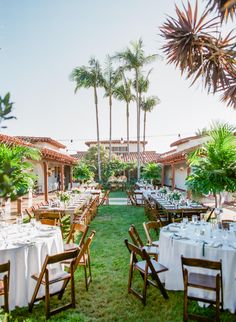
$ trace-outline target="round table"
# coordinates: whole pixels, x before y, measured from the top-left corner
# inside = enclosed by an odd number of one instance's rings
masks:
[[[21,307],[27,306],[31,299],[36,283],[31,277],[34,273],[40,273],[45,259],[46,255],[52,255],[58,253],[63,252],[63,241],[60,228],[58,227],[43,225],[38,225],[34,227],[30,224],[25,224],[21,225],[13,225],[5,227],[1,227],[0,232],[0,264],[10,260],[10,271],[9,294],[9,310],[13,310],[16,306]],[[4,304],[2,295],[0,298],[0,305]],[[44,292],[43,288],[40,293]]]
[[[190,258],[197,258],[216,261],[222,260],[224,301],[224,309],[227,309],[234,313],[236,312],[236,223],[229,232],[216,229],[212,230],[212,225],[208,223],[200,224],[189,223],[186,225],[175,223],[161,229],[160,236],[160,249],[159,260],[162,265],[166,266],[169,270],[162,274],[162,280],[165,284],[166,289],[171,290],[183,290],[183,280],[181,262],[181,255]],[[197,290],[196,295],[202,295],[203,291]],[[200,268],[197,272],[202,272]]]

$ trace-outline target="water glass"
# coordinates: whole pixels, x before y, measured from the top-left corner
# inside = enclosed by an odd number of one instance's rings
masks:
[[[198,219],[197,215],[192,215],[192,222],[195,224],[197,224]]]

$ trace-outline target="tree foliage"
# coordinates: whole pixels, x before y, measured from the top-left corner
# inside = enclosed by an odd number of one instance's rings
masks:
[[[13,106],[13,102],[10,102],[10,93],[8,93],[3,97],[0,96],[0,124],[4,121],[12,119],[13,119],[17,118],[11,115],[10,115],[12,111]],[[6,128],[6,126],[0,126],[2,128]]]
[[[221,21],[222,16],[235,15],[236,9],[235,1],[223,1],[209,0],[208,6],[199,18],[198,15],[198,1],[193,10],[189,2],[186,8],[183,4],[183,10],[176,6],[176,18],[169,17],[161,27],[161,36],[165,38],[165,43],[163,47],[163,51],[167,56],[168,63],[173,64],[181,69],[181,73],[185,73],[186,77],[191,79],[191,86],[198,80],[202,82],[207,91],[215,93],[219,91],[222,92],[222,100],[226,102],[228,106],[236,107],[236,66],[235,59],[236,55],[235,46],[235,36],[230,32],[225,38],[220,31]],[[220,13],[215,17],[211,18],[210,13],[217,7]],[[228,4],[228,9],[224,6]],[[233,4],[230,6],[230,2]]]
[[[152,182],[152,180],[159,181],[160,183],[161,177],[162,165],[155,163],[148,163],[143,167],[142,174],[142,178],[143,178]]]
[[[36,178],[32,172],[32,164],[30,160],[40,160],[40,154],[38,150],[33,148],[18,146],[9,146],[5,144],[0,144],[0,197],[5,199],[8,198],[14,200],[28,192],[28,191],[33,185],[34,181]]]
[[[78,163],[73,169],[73,175],[74,179],[83,181],[84,182],[88,181],[89,180],[93,179],[94,175],[93,171],[91,171],[91,169],[88,165],[83,162]]]
[[[211,193],[218,194],[224,191],[232,192],[236,191],[236,137],[234,134],[235,128],[226,124],[215,124],[209,132],[209,140],[200,148],[188,157],[188,160],[192,170],[190,175],[187,178],[186,183],[189,189],[205,194]]]

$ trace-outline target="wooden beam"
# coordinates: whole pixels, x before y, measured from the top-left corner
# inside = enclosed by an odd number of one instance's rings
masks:
[[[161,186],[164,186],[165,180],[165,166],[163,163],[162,170],[162,175],[161,182]]]
[[[48,201],[48,164],[47,162],[43,162],[44,174],[44,198],[47,203]]]
[[[174,164],[171,165],[172,171],[172,189],[176,188],[175,187],[175,168]]]
[[[73,170],[71,166],[70,169],[70,184],[72,190],[73,178]]]
[[[60,168],[60,177],[61,181],[60,188],[61,191],[64,191],[65,187],[64,182],[64,165],[61,165]]]
[[[191,199],[192,195],[192,194],[191,190],[187,190],[187,198],[190,199]],[[189,176],[191,171],[191,169],[188,165],[187,170],[187,176]]]

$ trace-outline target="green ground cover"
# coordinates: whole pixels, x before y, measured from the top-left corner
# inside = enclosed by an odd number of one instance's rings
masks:
[[[166,300],[161,296],[159,290],[153,287],[148,287],[147,296],[147,304],[144,308],[139,300],[132,295],[127,294],[127,283],[129,263],[129,255],[127,250],[124,245],[124,240],[128,235],[128,229],[130,224],[134,223],[144,240],[144,234],[142,224],[146,219],[142,208],[130,206],[104,206],[99,208],[99,213],[91,224],[91,229],[96,229],[96,235],[91,250],[93,281],[90,286],[88,292],[85,290],[83,270],[82,267],[77,270],[76,275],[76,309],[71,309],[63,312],[52,317],[51,321],[163,321],[167,322],[178,321],[182,321],[183,296],[183,292],[168,292],[170,299]],[[28,308],[22,308],[14,310],[11,314],[11,320],[26,321],[44,321],[44,303],[42,300],[39,304],[35,306],[32,314],[28,313]],[[235,321],[235,316],[227,312],[221,313],[221,321]],[[208,314],[212,313],[210,309],[200,309],[196,304],[193,309],[198,310],[202,313]],[[142,282],[138,274],[137,277],[141,286]],[[66,292],[64,301],[69,296]],[[52,299],[52,303],[56,302]]]
[[[109,194],[109,198],[127,198],[127,195],[125,191],[111,191]]]

